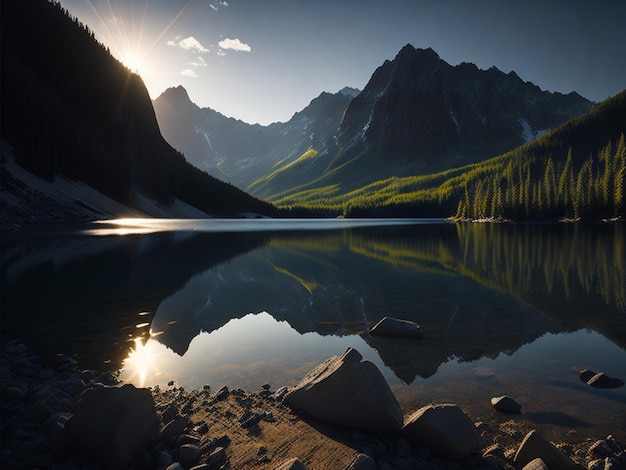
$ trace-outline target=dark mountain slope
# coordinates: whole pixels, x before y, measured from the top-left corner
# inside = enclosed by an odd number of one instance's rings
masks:
[[[96,41],[88,29],[70,17],[59,5],[42,0],[22,0],[2,3],[2,140],[14,148],[17,161],[23,168],[48,181],[53,181],[58,174],[85,183],[110,197],[131,207],[137,206],[138,190],[166,207],[181,200],[207,213],[228,214],[240,212],[270,212],[272,207],[231,186],[216,180],[192,166],[162,138],[147,90],[139,77],[131,73]]]
[[[570,118],[588,111],[592,107],[590,102],[576,94],[564,95],[542,91],[537,86],[523,81],[513,72],[505,74],[494,67],[484,72],[472,64],[464,63],[454,67],[444,61],[431,49],[423,50],[407,45],[401,50],[393,61],[388,61],[376,71],[360,96],[349,105],[342,122],[339,142],[341,146],[354,145],[388,163],[404,162],[420,167],[436,170],[484,159],[519,146]]]

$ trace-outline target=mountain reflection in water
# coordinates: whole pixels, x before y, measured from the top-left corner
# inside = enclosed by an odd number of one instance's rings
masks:
[[[592,414],[603,408],[617,424],[624,418],[626,391],[590,391],[576,378],[579,369],[602,370],[610,376],[626,377],[626,267],[623,225],[505,225],[428,223],[385,226],[383,221],[363,227],[326,221],[320,226],[264,221],[259,232],[252,221],[220,228],[218,220],[207,232],[199,220],[177,230],[175,220],[150,233],[109,236],[88,231],[2,241],[2,341],[18,336],[40,352],[69,352],[95,367],[106,361],[114,368],[124,365],[123,377],[145,385],[173,381],[187,388],[225,384],[254,390],[267,381],[274,385],[293,384],[314,366],[352,345],[382,370],[405,409],[413,409],[430,401],[458,401],[476,413],[490,413],[489,394],[517,394],[520,399],[533,403],[527,410],[538,422],[565,416],[576,406],[580,428],[596,426]],[[385,315],[416,321],[425,333],[422,341],[370,337],[369,326]],[[559,400],[565,401],[563,409],[547,414],[545,407],[556,408]],[[615,424],[610,431],[626,435],[626,430]],[[88,230],[113,227],[100,224]]]

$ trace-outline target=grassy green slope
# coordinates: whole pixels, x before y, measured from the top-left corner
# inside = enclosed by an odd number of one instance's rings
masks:
[[[587,216],[611,217],[623,215],[623,188],[621,205],[617,200],[624,175],[622,151],[619,145],[621,135],[626,134],[626,90],[602,103],[587,114],[568,122],[530,143],[502,155],[477,163],[429,175],[383,179],[344,193],[340,183],[273,197],[272,202],[280,207],[293,210],[297,207],[350,216],[408,216],[412,217],[460,215],[470,217],[506,216],[514,219],[529,218],[576,216],[576,204],[580,205],[580,198],[575,194],[578,181],[588,179],[588,186],[604,185],[583,197],[588,199]],[[557,190],[565,169],[564,181],[568,183],[561,206],[557,204]],[[550,184],[543,184],[548,161],[552,162],[554,177]],[[612,194],[613,202],[603,200],[602,192]],[[464,201],[465,207],[464,213],[459,213],[459,201]],[[546,196],[551,197],[552,209],[547,205]],[[469,207],[479,200],[481,207]],[[511,198],[511,204],[505,204],[507,196]]]

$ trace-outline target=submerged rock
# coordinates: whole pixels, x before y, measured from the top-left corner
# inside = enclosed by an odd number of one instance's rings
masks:
[[[504,396],[495,397],[491,398],[491,403],[495,410],[506,413],[521,414],[521,405],[517,402],[508,396],[504,395]]]
[[[370,334],[376,336],[385,336],[420,339],[423,336],[419,325],[412,321],[404,320],[388,317],[384,317],[370,329]]]
[[[612,388],[618,388],[624,385],[623,381],[617,378],[610,377],[602,372],[596,373],[590,370],[586,369],[581,371],[579,375],[580,380],[592,387],[597,388],[603,388],[607,389]]]
[[[477,453],[485,446],[485,442],[470,419],[457,405],[449,404],[436,404],[422,407],[410,416],[403,427],[402,431],[407,440],[416,446],[426,448],[435,455],[461,460],[473,454]]]
[[[401,428],[403,420],[402,412],[396,399],[381,373],[374,364],[363,359],[360,353],[350,347],[341,357],[334,356],[306,375],[298,385],[288,391],[285,397],[287,403],[317,418],[345,426],[377,433],[394,433]]]

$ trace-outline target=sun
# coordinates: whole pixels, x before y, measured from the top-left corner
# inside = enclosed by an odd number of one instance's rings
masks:
[[[144,56],[140,53],[136,51],[131,50],[127,50],[121,54],[120,60],[130,71],[139,75],[144,78],[148,71],[148,64]]]

